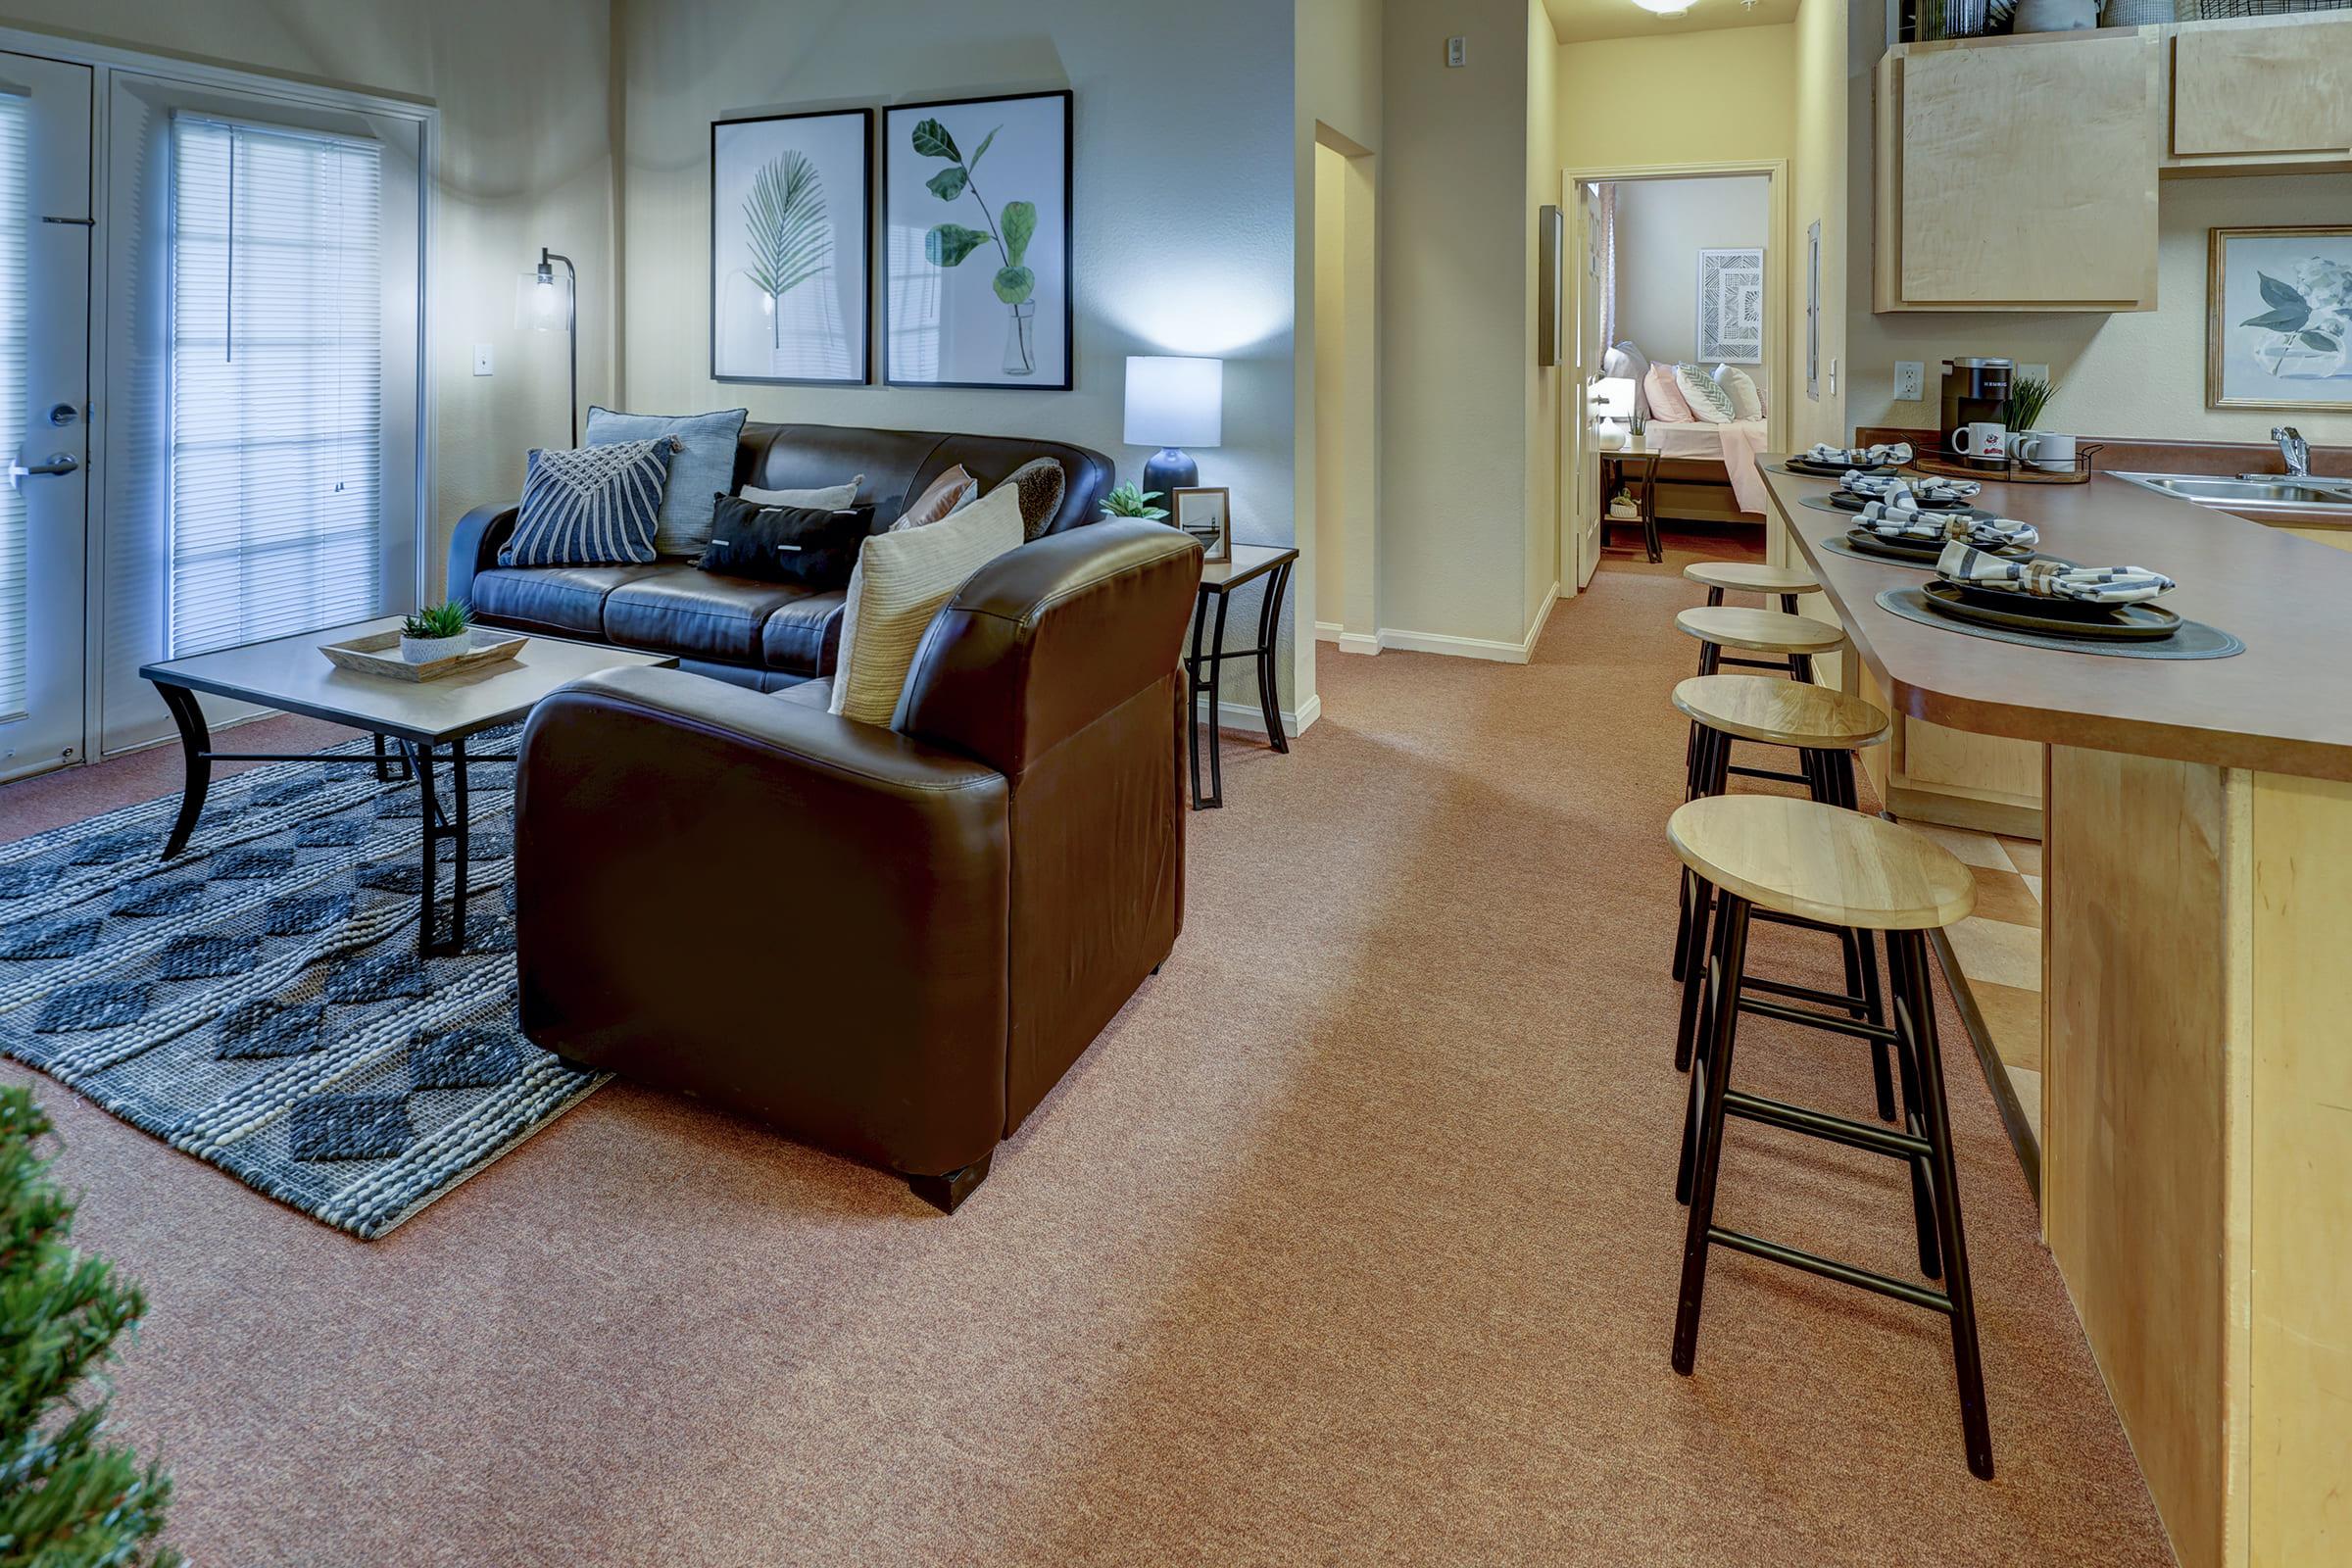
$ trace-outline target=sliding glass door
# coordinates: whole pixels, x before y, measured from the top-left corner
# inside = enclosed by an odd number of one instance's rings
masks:
[[[84,741],[87,657],[84,599],[87,500],[88,311],[91,265],[90,153],[92,73],[86,66],[0,52],[0,455],[6,458],[0,493],[0,780],[78,760]]]

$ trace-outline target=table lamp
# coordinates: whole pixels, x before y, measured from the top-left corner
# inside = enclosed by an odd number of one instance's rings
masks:
[[[1212,358],[1131,356],[1126,360],[1125,442],[1159,449],[1144,466],[1142,488],[1163,494],[1198,485],[1199,468],[1184,447],[1214,447],[1221,443],[1222,361]]]
[[[571,446],[576,449],[579,444],[577,348],[576,270],[570,259],[543,248],[536,270],[519,275],[516,288],[515,326],[542,331],[564,330],[570,335],[570,391]],[[554,263],[562,263],[565,271],[560,278],[554,270]]]

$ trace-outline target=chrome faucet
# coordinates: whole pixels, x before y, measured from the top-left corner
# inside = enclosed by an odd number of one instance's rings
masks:
[[[2272,430],[2272,437],[2278,445],[2290,476],[2298,478],[2309,478],[2309,445],[2294,426],[2279,426]]]

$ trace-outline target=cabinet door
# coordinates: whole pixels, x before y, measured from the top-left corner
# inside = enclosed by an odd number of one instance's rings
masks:
[[[1904,56],[1895,81],[1899,165],[1899,303],[1914,308],[2052,308],[2121,310],[2153,308],[2156,284],[2158,167],[2162,152],[2157,35],[2132,33],[2083,39],[1930,50]]]
[[[2182,31],[2174,38],[2172,151],[2177,158],[2236,158],[2305,154],[2344,156],[2352,151],[2352,20],[2330,18],[2245,26]]]

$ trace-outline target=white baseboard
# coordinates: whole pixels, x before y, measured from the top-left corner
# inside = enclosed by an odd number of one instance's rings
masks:
[[[1343,623],[1319,621],[1314,624],[1317,641],[1334,644],[1340,652],[1356,655],[1377,655],[1383,647],[1380,637],[1376,634],[1349,633],[1345,630]]]
[[[1217,719],[1221,727],[1229,727],[1262,733],[1264,724],[1263,714],[1255,703],[1221,701],[1217,705]],[[1320,693],[1312,694],[1297,711],[1285,710],[1278,713],[1287,735],[1294,738],[1304,733],[1321,715]],[[1207,701],[1203,697],[1197,702],[1197,712],[1203,718],[1207,712]]]
[[[1547,593],[1534,622],[1520,642],[1513,643],[1495,639],[1481,639],[1382,627],[1377,637],[1379,647],[1522,664],[1528,662],[1559,596],[1559,585],[1555,582]]]

